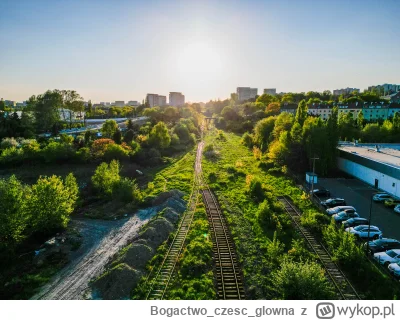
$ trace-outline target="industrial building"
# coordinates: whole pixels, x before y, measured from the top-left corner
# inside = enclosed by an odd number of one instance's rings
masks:
[[[397,197],[400,197],[400,144],[382,144],[378,145],[370,144],[359,144],[343,143],[339,145],[338,168],[343,171],[361,180],[374,187]]]

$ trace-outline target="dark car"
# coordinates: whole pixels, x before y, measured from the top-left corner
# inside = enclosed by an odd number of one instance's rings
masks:
[[[368,225],[369,223],[368,219],[357,217],[353,218],[351,218],[347,220],[342,222],[344,228],[354,227],[360,225]]]
[[[400,249],[400,241],[399,241],[395,239],[385,238],[381,238],[383,239],[378,239],[373,241],[369,241],[369,249],[369,253],[372,254],[379,252],[382,252],[393,249]],[[365,249],[368,245],[366,242],[364,245]]]
[[[318,188],[320,189],[316,189],[312,190],[312,194],[317,196],[320,197],[329,197],[330,195],[330,194],[329,190],[328,190],[324,188]]]
[[[325,201],[321,201],[321,205],[326,208],[332,208],[338,206],[344,206],[346,205],[346,201],[344,199],[340,198],[331,198]]]
[[[351,210],[346,210],[333,215],[333,219],[334,219],[336,223],[341,223],[344,221],[346,221],[351,218],[358,218],[359,216],[355,211],[350,209]]]

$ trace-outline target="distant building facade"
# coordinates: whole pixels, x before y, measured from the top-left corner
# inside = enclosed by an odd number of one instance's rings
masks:
[[[276,94],[276,88],[266,88],[268,89],[264,89],[264,94],[267,94],[275,96]]]
[[[125,101],[115,101],[113,104],[113,106],[120,107],[124,107],[125,105]]]
[[[372,91],[376,90],[382,94],[382,95],[386,95],[395,93],[399,91],[400,91],[400,85],[396,84],[385,84],[381,85],[371,86],[368,87],[368,91]]]
[[[128,101],[127,105],[130,106],[139,106],[139,102],[137,101]]]
[[[333,95],[334,95],[338,96],[343,94],[346,95],[344,94],[349,94],[355,91],[358,93],[360,93],[360,89],[356,88],[351,88],[347,87],[349,88],[339,89],[333,90]]]
[[[247,100],[256,98],[257,94],[258,94],[258,90],[257,88],[243,87],[237,87],[237,91],[238,101],[245,101]]]
[[[185,96],[180,92],[170,92],[169,95],[169,105],[172,106],[181,106],[185,104]]]
[[[147,94],[146,97],[146,102],[150,107],[159,106],[164,106],[167,104],[166,101],[166,96],[164,96],[156,94]]]
[[[362,103],[358,102],[352,102],[354,103],[328,105],[323,103],[313,103],[308,105],[308,114],[317,116],[326,121],[330,116],[334,107],[338,107],[338,118],[343,114],[351,114],[352,119],[356,120],[361,111],[365,120],[370,121],[386,120],[392,118],[396,112],[400,112],[400,103],[385,103],[381,102],[373,103],[366,102]],[[295,115],[297,110],[297,104],[283,103],[280,110],[282,112],[287,112]]]

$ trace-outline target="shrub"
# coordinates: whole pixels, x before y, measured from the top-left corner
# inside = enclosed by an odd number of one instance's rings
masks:
[[[91,179],[94,187],[100,195],[102,193],[111,197],[112,195],[115,184],[119,182],[121,178],[119,174],[120,171],[119,162],[114,160],[109,164],[104,162],[99,165],[96,169],[94,174]]]
[[[124,202],[137,202],[141,201],[142,198],[140,190],[135,180],[131,180],[127,178],[122,178],[114,185],[113,192],[114,197]]]
[[[3,138],[0,144],[0,148],[3,149],[12,148],[14,147],[15,149],[18,145],[18,142],[14,139],[16,138],[10,137],[12,138]]]
[[[62,143],[71,144],[73,143],[74,139],[74,137],[66,134],[61,134],[60,136],[60,140]]]
[[[106,149],[103,156],[104,160],[109,161],[113,160],[117,160],[121,161],[128,160],[129,156],[129,152],[122,146],[118,144],[109,144]]]
[[[130,129],[127,131],[126,132],[124,136],[124,142],[128,143],[128,144],[132,142],[134,137],[134,131],[131,129]]]
[[[215,172],[211,172],[210,174],[209,172],[208,178],[211,183],[213,183],[217,181],[217,176]]]
[[[17,165],[22,163],[23,159],[24,153],[22,149],[17,149],[16,147],[12,147],[6,149],[2,151],[0,158],[0,163],[4,164],[5,165],[11,165],[9,164]]]
[[[116,143],[111,139],[99,139],[94,141],[91,147],[91,151],[92,155],[95,159],[99,159],[103,157],[109,145],[114,144]]]
[[[44,161],[48,163],[59,162],[63,162],[72,159],[75,153],[73,148],[71,145],[52,141],[42,150],[42,155],[44,159]]]
[[[252,198],[259,202],[263,201],[265,197],[264,190],[263,190],[261,181],[257,178],[252,178],[249,185],[249,193]]]
[[[245,132],[242,137],[241,143],[247,147],[250,148],[252,148],[254,144],[253,141],[253,136],[247,132]]]
[[[254,146],[253,147],[253,153],[254,157],[256,160],[260,160],[262,156],[262,152],[258,147]]]
[[[86,147],[79,149],[76,153],[76,157],[78,162],[82,162],[84,163],[89,162],[90,158],[91,158],[90,149]]]
[[[288,300],[296,300],[331,299],[335,297],[332,286],[325,276],[325,273],[321,266],[315,262],[305,261],[307,262],[302,262],[290,261],[289,259],[285,259],[281,264],[281,268],[272,273],[272,285],[278,296],[276,298]]]

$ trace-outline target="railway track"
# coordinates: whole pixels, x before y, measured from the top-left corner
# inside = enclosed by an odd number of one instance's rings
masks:
[[[215,272],[218,298],[225,300],[238,300],[246,298],[239,265],[234,244],[225,219],[214,195],[205,183],[205,188],[202,192],[203,198],[205,205],[210,226],[211,236],[213,244],[213,253],[215,265]]]
[[[296,228],[301,234],[306,241],[308,245],[317,256],[323,266],[341,298],[345,300],[359,300],[361,299],[354,288],[344,274],[333,260],[326,248],[315,238],[313,234],[301,225],[300,220],[301,214],[299,210],[297,209],[289,198],[285,196],[282,196],[277,199],[283,204],[286,211],[293,221]]]
[[[149,289],[145,300],[162,300],[164,297],[173,276],[178,259],[184,247],[186,238],[190,228],[198,201],[199,195],[199,191],[201,167],[201,156],[204,143],[202,141],[198,146],[196,155],[195,166],[195,177],[192,188],[192,192],[189,198],[188,206],[178,226],[177,231],[160,266],[155,273],[155,274],[151,272],[147,278],[147,283],[149,283]]]

